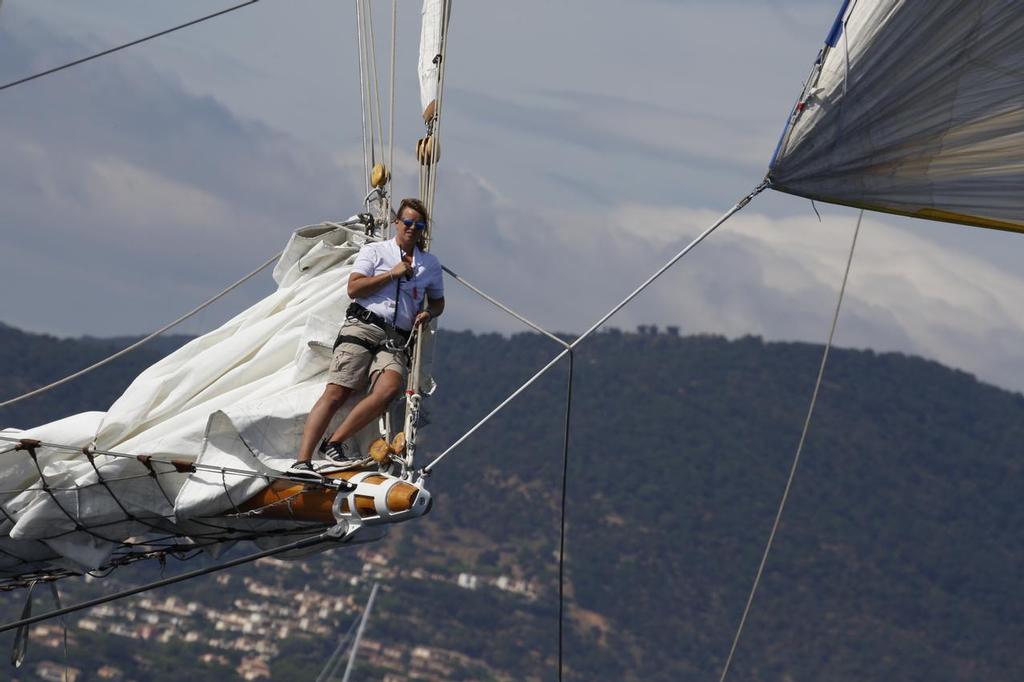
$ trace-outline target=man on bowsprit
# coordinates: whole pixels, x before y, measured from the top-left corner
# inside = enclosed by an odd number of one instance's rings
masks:
[[[307,417],[297,460],[290,470],[294,475],[316,474],[311,462],[314,450],[332,417],[354,391],[363,389],[369,381],[370,390],[353,408],[338,428],[320,443],[320,450],[328,459],[341,462],[356,458],[357,454],[346,452],[344,442],[366,425],[383,414],[389,404],[402,388],[409,368],[410,352],[408,341],[413,329],[439,316],[444,311],[443,276],[440,263],[436,257],[422,250],[424,233],[428,224],[427,210],[418,199],[406,198],[400,202],[395,222],[396,234],[393,240],[368,243],[358,253],[347,284],[347,292],[352,301],[336,342],[325,389]]]

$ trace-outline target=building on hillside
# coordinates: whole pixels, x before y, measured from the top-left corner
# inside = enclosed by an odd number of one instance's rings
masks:
[[[256,657],[248,658],[242,658],[242,661],[236,669],[236,671],[241,678],[248,681],[261,679],[265,678],[269,680],[271,676],[269,664],[261,658]]]
[[[75,668],[51,661],[43,661],[36,665],[35,672],[38,677],[46,682],[76,682],[80,679],[81,673],[80,669]]]

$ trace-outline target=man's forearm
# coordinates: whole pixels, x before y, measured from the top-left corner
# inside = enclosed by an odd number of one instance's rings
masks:
[[[387,284],[395,280],[391,272],[386,272],[378,275],[368,276],[357,273],[353,273],[350,277],[347,287],[347,291],[349,298],[362,298],[370,295],[382,288]]]
[[[428,305],[427,309],[431,316],[431,318],[437,318],[443,313],[445,306],[445,301],[443,297],[439,299],[428,299]]]

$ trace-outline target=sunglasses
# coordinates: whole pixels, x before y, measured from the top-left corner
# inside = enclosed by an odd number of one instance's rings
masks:
[[[407,227],[413,227],[418,230],[424,230],[427,226],[426,222],[422,221],[415,221],[407,219],[397,219],[395,221],[403,224]]]

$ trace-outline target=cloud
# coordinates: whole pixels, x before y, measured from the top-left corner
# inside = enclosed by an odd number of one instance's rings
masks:
[[[464,174],[454,185],[463,213],[449,228],[458,238],[439,242],[438,251],[444,261],[474,283],[552,331],[580,333],[719,216],[717,212],[686,207],[631,204],[540,213],[506,203]],[[837,345],[914,353],[971,371],[985,380],[1016,389],[1024,387],[1024,350],[1019,342],[1024,334],[1024,313],[1016,301],[1024,281],[977,256],[951,249],[888,223],[885,217],[865,214],[836,337]],[[821,224],[814,215],[774,216],[759,212],[756,200],[670,270],[608,323],[628,329],[638,324],[679,325],[686,333],[759,334],[769,339],[825,341],[855,223],[855,212],[829,207]],[[508,333],[524,327],[468,295],[456,293],[460,298],[448,308],[446,326],[479,328],[480,319]],[[449,281],[449,292],[458,291],[458,285]]]
[[[546,92],[526,103],[500,99],[484,93],[455,90],[451,95],[458,98],[460,112],[509,132],[543,137],[561,144],[571,144],[590,153],[613,157],[632,163],[641,160],[700,167],[716,171],[763,171],[767,154],[760,143],[775,128],[763,125],[752,131],[747,122],[672,108],[622,97],[570,91]],[[724,147],[718,141],[730,135],[735,143]],[[679,130],[702,130],[700,135],[679,134]]]
[[[549,329],[579,333],[622,298],[756,182],[824,29],[804,41],[785,39],[764,52],[777,11],[743,3],[688,4],[650,3],[624,10],[614,3],[556,5],[546,4],[540,26],[523,7],[463,7],[457,20],[439,188],[435,250],[447,265]],[[236,51],[251,73],[211,65],[208,79],[195,69],[200,59],[155,68],[146,58],[176,54],[168,49],[100,62],[5,92],[0,134],[7,144],[0,160],[0,241],[5,267],[3,321],[43,332],[104,334],[146,332],[193,306],[278,250],[296,226],[355,213],[363,193],[361,150],[304,130],[359,126],[337,121],[339,106],[301,107],[301,125],[287,125],[297,106],[244,83],[270,84],[279,73]],[[1020,287],[1014,241],[925,223],[867,216],[839,328],[838,344],[920,353],[1006,385],[1021,375],[1024,320],[1012,293]],[[826,208],[820,225],[801,201],[764,194],[611,320],[612,326],[679,325],[683,330],[821,342],[825,338],[854,219],[848,210]],[[88,52],[87,46],[17,12],[6,13],[0,25],[0,62],[13,76]],[[519,332],[519,324],[449,281],[445,327]],[[394,169],[399,195],[416,186],[418,167],[402,145]],[[225,311],[245,307],[268,288],[267,280],[227,301]],[[266,42],[265,17],[254,15],[246,44]],[[235,52],[239,42],[228,37],[195,53]],[[332,64],[302,74],[304,88],[338,69]],[[497,23],[509,29],[499,35],[476,29]],[[535,39],[530,51],[520,49],[525,30]],[[234,88],[214,87],[227,80],[245,81]]]
[[[9,141],[0,160],[0,251],[20,257],[5,259],[8,281],[47,283],[5,292],[4,321],[31,329],[60,333],[114,334],[143,332],[159,325],[218,290],[282,247],[290,230],[306,223],[350,214],[358,194],[356,166],[342,163],[320,150],[296,144],[289,136],[237,116],[211,97],[188,94],[176,78],[139,60],[108,60],[100,69],[91,64],[4,92],[5,112],[0,121],[0,137]],[[44,61],[38,54],[42,46],[57,53],[85,54],[88,48],[14,12],[0,26],[0,60],[25,69]],[[58,281],[63,294],[53,291]]]

